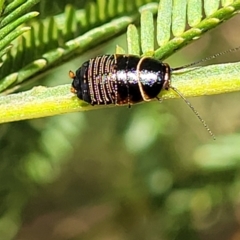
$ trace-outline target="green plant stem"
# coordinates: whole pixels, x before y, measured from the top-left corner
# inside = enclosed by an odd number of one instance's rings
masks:
[[[33,88],[32,90],[0,97],[0,107],[1,111],[0,116],[0,123],[37,118],[72,112],[98,109],[109,106],[92,106],[83,101],[79,100],[75,95],[70,92],[70,84],[49,88],[41,86]],[[204,67],[190,68],[180,72],[174,72],[172,75],[172,79],[171,84],[181,92],[186,97],[209,95],[238,91],[240,91],[240,62],[234,63],[213,65]],[[162,91],[159,97],[165,99],[176,98],[180,97],[173,91],[169,90],[170,91]]]

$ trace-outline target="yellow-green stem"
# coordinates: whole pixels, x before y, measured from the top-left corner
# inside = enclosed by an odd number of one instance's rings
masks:
[[[70,84],[50,88],[41,86],[33,88],[32,90],[0,97],[0,123],[16,121],[43,117],[79,111],[94,110],[105,107],[110,107],[108,106],[92,106],[78,99],[75,95],[70,92]],[[209,95],[238,91],[240,91],[240,62],[235,63],[222,64],[196,68],[186,69],[180,72],[173,72],[171,84],[181,92],[186,97]],[[170,90],[168,91],[162,91],[159,96],[164,99],[176,98],[180,97]]]

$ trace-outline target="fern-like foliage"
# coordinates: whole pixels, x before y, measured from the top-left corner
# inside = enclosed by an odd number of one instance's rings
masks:
[[[32,0],[24,1],[16,0],[9,3],[5,1],[1,1],[0,10],[1,14],[0,19],[0,49],[1,67],[0,71],[4,70],[5,66],[5,62],[8,62],[9,66],[14,66],[13,58],[10,52],[14,52],[14,46],[16,42],[15,41],[13,46],[11,43],[25,32],[30,30],[30,26],[22,26],[22,24],[37,16],[39,12],[29,12],[29,9],[39,2],[39,0]],[[13,83],[14,80],[11,78],[7,78],[4,80],[0,81],[0,92]]]
[[[17,85],[34,76],[36,73],[46,71],[52,66],[64,61],[69,60],[72,56],[83,52],[92,46],[96,46],[100,43],[114,37],[124,31],[128,25],[136,20],[138,16],[138,7],[148,2],[145,0],[127,2],[126,0],[121,1],[113,0],[109,1],[103,0],[99,0],[97,3],[89,2],[86,6],[85,10],[78,10],[71,5],[66,5],[64,13],[52,17],[48,17],[42,20],[32,21],[31,27],[31,31],[25,34],[18,42],[16,48],[9,50],[6,57],[4,58],[0,73],[1,78],[0,83],[0,92]],[[24,26],[18,34],[19,36],[24,31],[29,30]],[[6,47],[12,40],[11,38],[4,46]]]
[[[237,14],[240,9],[240,1],[222,1],[222,5],[220,1],[199,1],[195,0],[185,1],[187,0],[179,1],[161,0],[158,5],[157,22],[156,31],[154,25],[154,17],[151,11],[145,8],[141,8],[141,24],[140,39],[138,35],[138,32],[135,27],[131,25],[128,30],[128,53],[133,54],[154,55],[156,59],[164,60],[175,52],[199,37],[206,32],[214,28],[223,22]],[[155,39],[158,45],[159,46],[154,46]]]

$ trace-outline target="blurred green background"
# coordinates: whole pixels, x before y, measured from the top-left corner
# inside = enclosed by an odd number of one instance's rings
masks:
[[[69,114],[47,118],[3,124],[0,127],[0,239],[12,239],[16,233],[16,240],[76,240],[80,239],[125,240],[145,239],[152,240],[188,239],[235,240],[240,239],[240,120],[239,93],[228,94],[188,99],[208,124],[218,140],[213,140],[186,104],[181,99],[139,104],[129,109],[125,107],[110,107],[100,110]],[[174,68],[227,49],[240,45],[239,15],[206,34],[202,38],[175,54],[167,61]],[[57,68],[37,83],[42,85],[53,86],[70,82],[68,75],[70,69],[74,71],[86,60],[99,54],[114,53],[116,43],[125,47],[126,35],[109,42]],[[205,64],[239,61],[239,52],[235,52],[220,57]]]

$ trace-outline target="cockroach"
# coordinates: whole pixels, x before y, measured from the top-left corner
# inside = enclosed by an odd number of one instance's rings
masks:
[[[133,104],[154,99],[160,100],[158,96],[162,89],[167,90],[171,89],[179,95],[188,105],[202,123],[211,136],[215,139],[213,133],[188,100],[175,87],[171,85],[171,74],[176,71],[201,63],[227,53],[239,50],[240,46],[211,56],[189,64],[176,68],[171,68],[169,65],[151,57],[142,57],[133,55],[119,54],[97,56],[83,63],[81,67],[77,70],[75,75],[71,70],[68,75],[73,79],[71,91],[76,94],[78,98],[87,102],[93,105],[111,104],[120,105],[127,104],[129,107]]]

